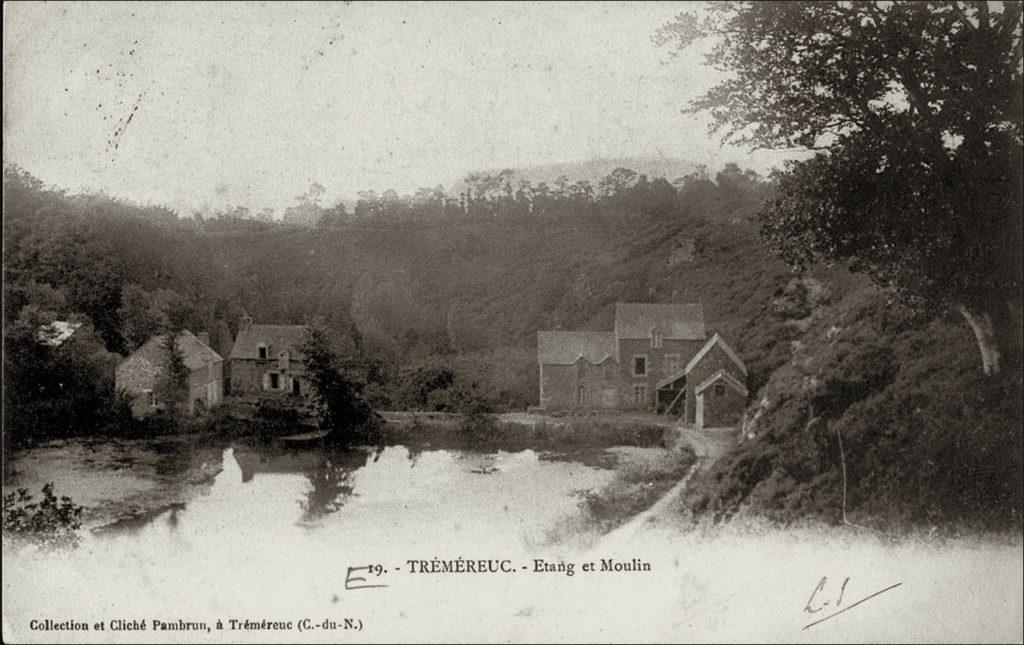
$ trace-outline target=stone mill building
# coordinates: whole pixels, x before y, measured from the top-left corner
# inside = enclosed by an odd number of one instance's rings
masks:
[[[702,304],[684,304],[617,303],[612,331],[538,331],[539,390],[540,408],[547,410],[604,408],[645,411],[668,415],[699,426],[732,425],[739,421],[747,399],[747,370],[743,362],[719,334],[707,335]]]

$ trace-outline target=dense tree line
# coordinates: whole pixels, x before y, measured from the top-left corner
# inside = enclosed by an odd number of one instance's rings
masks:
[[[700,172],[672,183],[618,168],[593,189],[583,182],[557,181],[554,187],[515,180],[512,173],[469,175],[461,200],[437,189],[408,196],[364,194],[351,215],[340,205],[322,208],[323,187],[314,185],[280,221],[239,207],[184,218],[165,208],[137,205],[97,194],[78,195],[47,186],[14,165],[4,170],[4,274],[5,404],[10,432],[56,434],[99,431],[127,409],[113,391],[113,366],[154,335],[185,329],[209,333],[213,349],[227,358],[241,317],[247,313],[259,322],[303,324],[318,317],[336,337],[350,339],[347,357],[366,383],[365,396],[376,407],[452,410],[526,406],[534,396],[532,340],[536,328],[579,324],[595,304],[565,299],[580,263],[591,263],[588,255],[648,227],[697,225],[706,219],[723,221],[755,208],[771,191],[771,182],[731,164],[712,178]],[[52,347],[39,343],[35,331],[51,322],[71,320],[84,323],[66,346]],[[595,303],[629,296],[610,292],[594,299]],[[73,418],[75,427],[57,428]]]

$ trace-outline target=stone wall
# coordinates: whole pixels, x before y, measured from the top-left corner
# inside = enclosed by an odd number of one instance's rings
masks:
[[[223,400],[223,360],[210,363],[207,367],[194,370],[190,373],[189,382],[188,414],[193,415],[204,409],[210,409],[220,404]]]
[[[541,406],[546,409],[590,409],[601,408],[614,409],[620,407],[620,390],[618,367],[610,357],[600,365],[594,365],[582,359],[573,365],[544,365],[541,371]]]
[[[541,396],[540,405],[543,409],[554,410],[599,408],[655,411],[658,383],[681,372],[708,340],[662,340],[662,347],[652,347],[650,339],[624,339],[619,341],[619,363],[611,358],[597,366],[582,359],[571,365],[543,365],[540,369]],[[685,422],[694,423],[696,418],[696,388],[719,370],[723,370],[741,383],[746,383],[746,376],[719,344],[715,344],[686,377]],[[745,405],[745,397],[728,386],[725,395],[717,397],[711,385],[704,400],[705,424],[730,425],[738,421]],[[634,359],[638,355],[646,359],[646,375],[634,376]],[[638,384],[645,386],[645,398],[640,404],[635,401],[635,388]]]
[[[238,396],[286,396],[292,394],[292,381],[299,381],[300,394],[304,396],[310,394],[310,386],[303,363],[293,360],[289,360],[287,368],[282,367],[278,359],[233,359],[231,363],[231,394]],[[277,390],[269,389],[267,376],[272,373],[277,374],[279,378],[279,386]]]
[[[115,387],[131,396],[132,414],[138,419],[159,409],[164,409],[165,405],[158,401],[156,407],[152,406],[150,392],[155,390],[162,371],[162,368],[143,356],[134,356],[122,362],[115,370]],[[188,382],[188,394],[184,411],[188,416],[197,413],[196,401],[208,409],[220,404],[223,400],[223,361],[216,361],[190,372]],[[213,383],[212,401],[208,388]]]
[[[664,339],[660,348],[652,347],[650,339],[620,339],[619,344],[619,366],[620,400],[624,408],[640,409],[653,411],[655,407],[657,385],[661,381],[684,369],[687,364],[706,342],[706,340],[680,340]],[[647,370],[645,376],[634,376],[634,356],[646,356]],[[646,400],[641,406],[634,403],[634,389],[635,385],[646,385]]]

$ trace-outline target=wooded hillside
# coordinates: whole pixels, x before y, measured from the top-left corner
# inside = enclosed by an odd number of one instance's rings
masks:
[[[319,317],[348,344],[343,350],[360,366],[370,404],[377,408],[473,411],[522,409],[537,402],[536,330],[608,329],[615,301],[701,302],[711,330],[721,331],[749,366],[751,399],[740,448],[697,481],[688,503],[692,510],[725,518],[746,507],[785,521],[810,516],[842,521],[841,438],[848,478],[847,513],[861,520],[919,525],[946,522],[993,527],[1021,526],[1021,381],[1019,369],[984,378],[971,331],[957,313],[921,315],[890,301],[887,294],[841,266],[794,273],[761,240],[755,212],[773,190],[773,182],[731,166],[714,178],[694,175],[674,183],[617,171],[595,189],[565,181],[555,189],[514,183],[514,175],[476,176],[477,187],[461,195],[363,197],[355,212],[317,206],[317,227],[290,225],[227,212],[211,218],[183,217],[157,207],[141,207],[98,195],[74,195],[46,186],[15,167],[5,170],[5,433],[8,438],[108,433],[123,412],[112,387],[112,364],[169,322],[210,334],[214,349],[226,356],[243,313],[262,323],[302,323]],[[40,324],[66,318],[86,323],[73,348],[40,347],[34,334]]]

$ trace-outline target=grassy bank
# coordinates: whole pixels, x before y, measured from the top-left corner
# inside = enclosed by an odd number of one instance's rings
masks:
[[[1000,376],[983,376],[972,332],[954,316],[924,322],[899,306],[884,307],[884,297],[871,289],[847,291],[835,303],[814,307],[789,361],[774,370],[747,413],[742,442],[710,468],[699,474],[688,488],[685,507],[695,515],[719,521],[741,514],[756,514],[785,527],[809,519],[838,525],[849,522],[888,532],[931,531],[954,534],[976,531],[1021,531],[1024,503],[1021,420],[1024,377],[1019,368],[1006,368]]]
[[[532,423],[503,420],[498,416],[486,414],[474,415],[413,415],[399,419],[391,418],[381,427],[381,441],[386,445],[404,444],[425,445],[435,448],[474,450],[495,450],[516,451],[528,449],[541,450],[562,450],[584,448],[607,448],[615,446],[664,447],[668,445],[671,428],[644,421],[581,416],[537,421]]]
[[[565,518],[548,531],[546,541],[551,544],[576,544],[580,546],[587,546],[603,535],[621,526],[653,505],[675,485],[692,467],[697,459],[694,451],[688,445],[659,451],[619,449],[619,458],[615,476],[604,486],[596,490],[583,492],[579,504],[579,514]]]
[[[694,452],[687,446],[662,453],[653,458],[627,461],[610,483],[600,490],[589,492],[584,495],[580,505],[587,519],[603,533],[610,531],[651,506],[686,475],[696,460]]]

